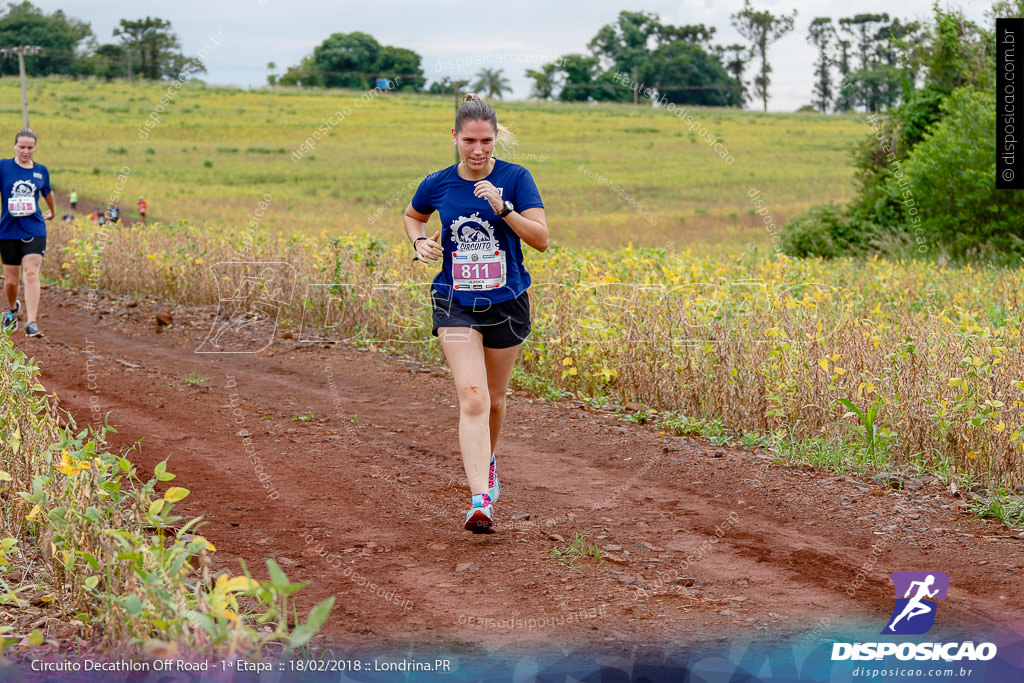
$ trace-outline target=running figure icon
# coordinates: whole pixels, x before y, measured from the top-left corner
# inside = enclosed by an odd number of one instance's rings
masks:
[[[935,606],[930,606],[921,600],[926,597],[933,598],[939,593],[938,589],[930,591],[929,588],[935,583],[935,575],[929,574],[925,580],[912,582],[904,597],[910,599],[906,606],[899,616],[889,624],[888,629],[893,631],[896,624],[905,617],[908,621],[914,617],[932,612]],[[916,585],[918,587],[915,595],[911,599],[910,595]]]
[[[891,619],[881,634],[900,634],[904,635],[921,634],[928,632],[934,624],[939,601],[945,601],[949,586],[949,577],[941,572],[896,572],[890,575],[894,585],[896,597]]]

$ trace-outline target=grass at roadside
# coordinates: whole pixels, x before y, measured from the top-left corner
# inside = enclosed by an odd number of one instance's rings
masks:
[[[602,565],[601,551],[597,544],[587,544],[588,534],[576,534],[573,540],[564,548],[551,548],[547,554],[550,559],[558,560],[557,564],[574,570],[580,570],[575,563],[581,559],[592,558],[599,560],[597,566]]]

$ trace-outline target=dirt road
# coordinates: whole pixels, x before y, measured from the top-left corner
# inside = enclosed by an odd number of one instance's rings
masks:
[[[905,492],[805,468],[779,466],[755,449],[711,446],[706,441],[663,435],[571,401],[552,403],[515,393],[497,458],[503,486],[495,535],[475,537],[460,528],[468,499],[457,449],[457,409],[448,371],[352,346],[299,343],[278,335],[268,348],[255,354],[196,354],[213,323],[214,309],[173,309],[174,325],[157,332],[154,301],[103,300],[93,313],[84,308],[85,298],[50,286],[43,295],[43,340],[13,338],[42,364],[42,382],[81,423],[109,412],[116,447],[142,442],[134,460],[147,472],[163,458],[191,494],[178,511],[208,520],[202,533],[218,547],[218,566],[236,570],[242,557],[259,577],[265,558],[276,558],[292,579],[311,582],[298,598],[302,613],[328,595],[338,600],[318,644],[345,647],[448,649],[506,654],[542,648],[651,656],[696,644],[785,640],[811,632],[806,642],[833,641],[850,632],[877,634],[893,609],[892,571],[943,571],[952,583],[933,634],[1024,632],[1024,540],[1001,526],[965,515],[962,502],[935,481]],[[584,557],[568,568],[549,556],[551,548],[566,548],[579,533],[601,548],[604,562]]]

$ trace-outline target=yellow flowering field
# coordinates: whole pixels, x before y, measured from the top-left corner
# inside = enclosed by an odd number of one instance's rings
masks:
[[[841,443],[869,466],[880,467],[892,462],[963,473],[994,485],[1019,483],[1024,472],[1024,354],[1021,343],[1024,273],[1018,270],[943,267],[924,262],[794,260],[749,249],[723,256],[629,246],[618,250],[554,248],[527,256],[533,279],[534,333],[522,350],[521,367],[532,381],[586,398],[639,402],[653,410],[693,420],[719,420],[732,435],[773,435]],[[433,272],[411,261],[409,246],[368,235],[286,235],[186,224],[110,229],[107,233],[77,222],[52,229],[53,252],[65,283],[199,304],[238,299],[239,284],[246,278],[276,288],[272,297],[261,287],[249,288],[250,304],[262,298],[276,306],[279,325],[300,330],[300,338],[342,340],[390,348],[438,360],[438,348],[429,337],[427,287]]]

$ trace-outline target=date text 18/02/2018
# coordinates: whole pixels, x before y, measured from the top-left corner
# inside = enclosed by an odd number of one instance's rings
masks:
[[[448,672],[452,671],[450,659],[438,659],[431,661],[423,661],[403,659],[399,660],[357,659],[329,659],[317,660],[295,659],[276,662],[250,662],[242,660],[221,663],[224,668],[233,668],[237,671],[246,671],[260,673],[273,671],[312,672],[384,671],[407,672],[411,671]]]

